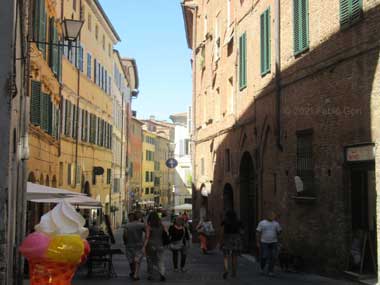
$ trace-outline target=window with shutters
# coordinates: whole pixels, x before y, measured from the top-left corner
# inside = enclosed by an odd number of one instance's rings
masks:
[[[129,171],[129,177],[133,177],[134,173],[133,162],[130,162]]]
[[[86,140],[86,126],[87,120],[86,115],[86,111],[82,109],[81,112],[81,119],[82,117],[81,124],[81,140],[85,142]]]
[[[69,137],[71,133],[72,115],[72,105],[70,101],[66,100],[65,103],[65,133],[64,131],[65,136]]]
[[[363,14],[363,5],[362,0],[340,0],[340,21],[341,27],[347,27],[355,23],[361,19]]]
[[[268,8],[265,12],[261,14],[260,21],[260,38],[261,48],[260,52],[261,56],[260,61],[261,59],[261,75],[264,76],[269,73],[270,73],[271,65],[271,54],[270,27],[271,29],[270,22],[270,8]]]
[[[293,0],[294,30],[294,54],[297,55],[309,49],[309,7],[308,0]]]
[[[247,70],[246,63],[247,59],[246,42],[246,33],[244,33],[240,36],[239,41],[239,86],[240,90],[242,90],[246,87],[247,81]]]
[[[40,112],[41,110],[41,127],[44,131],[49,132],[49,106],[51,102],[50,100],[50,96],[48,94],[44,93],[42,93],[41,98],[41,107]]]
[[[150,190],[148,189],[150,188],[145,188],[145,194],[148,195]]]
[[[47,17],[45,5],[45,0],[35,0],[33,10],[34,8],[33,19],[33,34],[34,38],[37,43],[38,48],[42,53],[44,58],[46,58],[46,45],[47,23]]]
[[[59,64],[60,64],[59,56],[60,56],[58,43],[59,45],[58,34],[57,29],[55,25],[55,19],[53,16],[49,21],[49,44],[50,42],[49,51],[49,65],[51,68],[54,74],[58,77],[60,68]]]
[[[47,98],[48,104],[47,102],[48,110],[48,114],[47,116],[48,120],[47,131],[52,137],[53,135],[53,104],[49,95]]]
[[[77,137],[78,120],[78,109],[76,105],[73,105],[73,114],[72,118],[73,117],[71,129],[72,130],[71,135],[72,138],[76,139]]]
[[[78,49],[78,63],[77,67],[83,74],[84,70],[84,47],[81,45]]]
[[[303,183],[304,188],[303,192],[299,193],[300,196],[315,196],[314,187],[314,176],[313,153],[313,144],[312,146],[313,138],[313,132],[314,131],[310,130],[297,131],[297,164],[296,166],[297,174],[301,179]]]
[[[98,60],[94,59],[94,81],[97,85],[97,61]]]
[[[94,114],[90,114],[90,143],[95,144],[96,142],[96,116]]]
[[[107,181],[106,179],[107,183],[107,184],[111,184],[112,174],[112,170],[111,169],[107,169]]]
[[[31,81],[31,89],[30,110],[30,120],[33,125],[35,125],[40,126],[41,122],[41,82],[35,81]]]
[[[68,165],[67,172],[67,184],[70,185],[72,184],[72,164],[69,163]]]
[[[146,171],[145,174],[145,182],[149,182],[150,176],[148,171]]]

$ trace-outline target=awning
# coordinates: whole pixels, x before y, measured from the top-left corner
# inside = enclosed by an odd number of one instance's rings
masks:
[[[32,182],[27,182],[27,190],[26,197],[28,201],[31,201],[37,199],[45,199],[60,198],[64,198],[76,196],[83,196],[86,194],[71,191],[63,189],[50,187],[38,184],[30,183]]]
[[[173,208],[176,210],[192,210],[192,204],[181,204],[183,205],[178,205]]]
[[[39,203],[58,203],[62,201],[63,199],[75,207],[84,208],[102,208],[102,204],[94,199],[90,197],[82,195],[76,195],[78,196],[63,198],[59,198],[39,199],[35,199],[31,200],[32,202]]]

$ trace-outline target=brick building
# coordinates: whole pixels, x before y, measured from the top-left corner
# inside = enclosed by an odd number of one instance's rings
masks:
[[[234,207],[246,227],[244,241],[246,250],[255,253],[255,229],[258,221],[270,210],[276,211],[284,228],[283,243],[290,252],[303,258],[305,267],[327,272],[355,270],[349,263],[354,236],[358,236],[361,244],[366,240],[366,249],[361,252],[365,272],[374,274],[377,270],[375,260],[378,256],[376,246],[377,235],[376,178],[380,174],[375,164],[379,157],[377,147],[380,125],[378,112],[380,85],[376,84],[380,76],[379,60],[380,1],[324,0],[319,1],[297,0],[263,0],[259,1],[237,0],[203,0],[191,1],[185,0],[182,4],[188,44],[193,51],[193,121],[194,213],[195,220],[206,214],[212,218],[216,226],[220,225],[225,210]]]

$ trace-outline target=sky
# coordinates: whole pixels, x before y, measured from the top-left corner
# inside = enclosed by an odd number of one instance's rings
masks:
[[[138,98],[132,100],[132,109],[137,111],[137,118],[148,118],[152,115],[161,120],[169,120],[170,114],[185,112],[191,104],[192,80],[190,59],[191,53],[187,46],[180,0],[100,0],[100,2],[122,40],[116,47],[119,51],[122,57],[136,58],[140,82]]]

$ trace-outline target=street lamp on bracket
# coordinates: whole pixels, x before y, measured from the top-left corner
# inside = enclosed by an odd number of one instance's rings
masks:
[[[63,47],[67,46],[70,50],[73,45],[71,44],[76,41],[79,36],[79,35],[84,23],[84,21],[80,20],[68,19],[64,19],[61,24],[63,33],[63,39],[68,42],[68,44],[48,42],[42,42],[34,40],[30,41],[38,44],[42,44],[50,46],[54,46]],[[76,49],[77,47],[78,46],[74,46]]]

